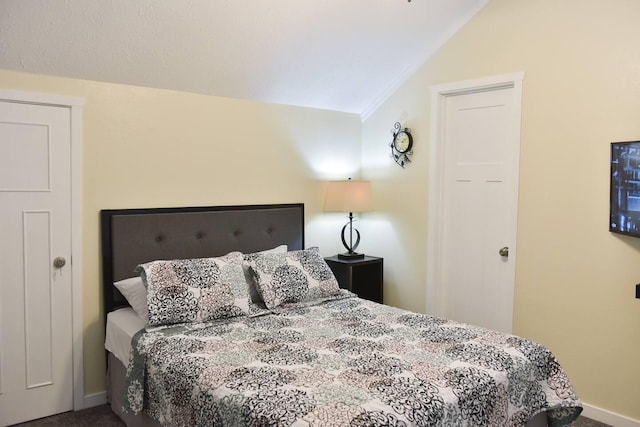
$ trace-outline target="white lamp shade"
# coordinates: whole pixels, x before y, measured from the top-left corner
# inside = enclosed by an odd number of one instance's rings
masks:
[[[371,186],[369,181],[360,181],[346,180],[344,181],[332,181],[328,183],[325,198],[324,211],[329,212],[364,212],[372,210]]]

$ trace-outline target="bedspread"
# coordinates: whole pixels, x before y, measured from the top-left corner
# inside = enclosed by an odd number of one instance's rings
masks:
[[[224,321],[180,325],[141,332],[134,337],[128,371],[124,411],[135,413],[143,409],[163,424],[169,426],[289,426],[522,426],[537,413],[547,410],[549,426],[567,426],[581,413],[581,403],[564,371],[548,349],[526,339],[427,315],[414,313],[349,296],[317,304],[293,304],[258,317],[238,317]]]

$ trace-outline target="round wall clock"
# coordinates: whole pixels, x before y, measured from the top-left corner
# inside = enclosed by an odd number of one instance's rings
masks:
[[[404,168],[406,163],[411,161],[409,157],[412,153],[413,141],[412,136],[408,128],[401,129],[401,124],[397,121],[394,125],[394,130],[392,131],[393,137],[391,144],[391,156],[393,157],[397,164]]]

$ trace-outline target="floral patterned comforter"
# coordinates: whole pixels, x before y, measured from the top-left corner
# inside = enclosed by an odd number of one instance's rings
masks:
[[[422,314],[417,314],[348,296],[316,304],[293,304],[256,317],[238,317],[224,321],[188,324],[143,331],[134,337],[127,375],[127,393],[124,410],[135,414],[143,409],[166,426],[464,426],[522,426],[535,414],[546,410],[550,426],[567,426],[581,413],[581,404],[563,370],[549,350],[536,343],[521,338]]]

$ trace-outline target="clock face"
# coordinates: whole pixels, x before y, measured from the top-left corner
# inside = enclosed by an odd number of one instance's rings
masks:
[[[412,143],[411,136],[404,131],[399,131],[394,140],[394,146],[397,151],[401,153],[405,153],[411,149]]]

